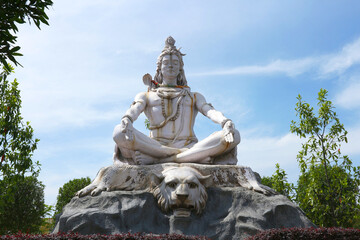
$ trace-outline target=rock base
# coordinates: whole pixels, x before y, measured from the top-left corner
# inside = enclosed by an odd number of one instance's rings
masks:
[[[284,196],[280,195],[267,196],[241,187],[227,187],[219,188],[211,187],[207,189],[208,199],[204,212],[199,216],[192,213],[190,217],[175,217],[172,213],[164,214],[159,208],[155,198],[151,193],[142,190],[136,191],[125,191],[103,192],[98,196],[86,196],[82,198],[74,197],[70,203],[66,205],[63,212],[60,216],[53,233],[73,231],[82,234],[113,234],[125,232],[168,233],[180,233],[188,235],[203,235],[213,239],[242,239],[255,234],[259,231],[273,228],[292,227],[316,227],[306,217],[302,210]]]

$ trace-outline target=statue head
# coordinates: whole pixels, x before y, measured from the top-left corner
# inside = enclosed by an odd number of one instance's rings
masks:
[[[182,57],[186,55],[182,53],[181,54],[180,49],[175,48],[175,40],[170,36],[166,39],[165,44],[165,46],[158,58],[157,61],[157,68],[156,73],[154,78],[155,82],[162,83],[163,83],[163,80],[162,65],[164,57],[166,58],[170,58],[173,56],[177,56],[173,59],[177,58],[179,66],[179,72],[176,78],[177,78],[177,82],[176,84],[181,86],[185,86],[188,84],[187,83],[183,67],[184,65]]]
[[[190,167],[172,167],[164,170],[159,176],[154,176],[156,188],[153,188],[153,194],[157,199],[159,205],[164,212],[167,212],[173,210],[176,216],[176,212],[188,212],[188,217],[193,209],[199,215],[205,207],[207,199],[207,193],[205,187],[209,184],[211,180],[210,176],[204,176],[196,170]]]

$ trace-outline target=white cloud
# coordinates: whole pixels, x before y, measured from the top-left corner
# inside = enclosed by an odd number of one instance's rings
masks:
[[[292,77],[311,71],[315,71],[321,77],[325,77],[329,74],[341,74],[352,66],[360,63],[360,37],[357,40],[344,46],[340,52],[336,53],[304,58],[288,60],[283,60],[279,59],[271,62],[265,65],[255,65],[241,66],[230,68],[190,74],[193,76],[226,75],[253,75],[276,74],[285,74]]]
[[[332,55],[330,55],[325,59],[320,68],[322,74],[338,73],[342,73],[343,72],[352,66],[360,63],[360,38],[358,38],[358,39],[351,43],[344,46],[340,52]]]
[[[306,139],[301,139],[294,134],[289,133],[283,136],[267,137],[262,134],[256,134],[257,129],[251,130],[242,133],[242,141],[238,146],[238,165],[248,166],[252,168],[252,170],[257,172],[262,176],[271,176],[275,171],[275,164],[279,163],[281,168],[288,174],[288,180],[292,182],[296,183],[300,172],[298,163],[296,157],[299,151],[303,147],[300,145],[306,141]],[[352,166],[359,166],[360,162],[356,160],[360,154],[360,126],[356,126],[348,129],[348,143],[342,143],[341,148],[341,153],[347,155],[354,161]]]
[[[349,109],[359,108],[360,106],[360,77],[359,80],[356,82],[351,83],[349,86],[344,89],[339,93],[337,95],[335,99],[335,102],[338,106]]]
[[[294,134],[289,133],[282,136],[273,137],[259,136],[253,137],[250,130],[250,135],[246,137],[246,133],[242,135],[243,139],[241,143],[238,146],[238,165],[248,166],[252,168],[252,170],[257,172],[262,176],[271,176],[275,171],[275,164],[279,163],[281,168],[288,174],[288,180],[292,182],[296,183],[300,172],[298,163],[296,157],[301,148],[301,144],[305,142],[305,139],[301,139]],[[349,128],[348,139],[348,143],[343,143],[341,146],[341,153],[347,155],[354,161],[352,166],[359,166],[360,162],[356,160],[360,154],[360,126]]]
[[[241,66],[233,68],[213,71],[198,73],[190,74],[196,76],[219,75],[243,75],[266,74],[271,74],[280,73],[285,74],[289,76],[295,76],[300,74],[310,69],[320,61],[316,58],[303,58],[305,59],[289,60],[276,60],[266,65],[260,66],[262,65],[257,65]]]
[[[289,181],[295,182],[299,173],[298,164],[296,158],[297,153],[301,148],[302,139],[293,134],[289,133],[283,136],[273,137],[258,136],[260,137],[243,136],[243,141],[238,146],[238,164],[248,166],[263,176],[271,176],[275,170],[275,164],[279,163],[281,168],[285,170],[288,175]]]
[[[70,83],[65,80],[56,83],[52,82],[37,81],[21,82],[20,86],[22,90],[23,109],[22,113],[25,120],[31,120],[32,126],[41,131],[52,131],[56,128],[70,126],[85,126],[102,121],[106,121],[120,119],[121,115],[129,105],[131,100],[127,102],[121,101],[124,97],[128,97],[126,94],[118,95],[120,85],[109,83],[103,86],[99,83],[93,82],[84,83],[84,81],[79,81],[75,83]],[[105,108],[102,104],[108,105]],[[41,88],[37,87],[41,84]]]

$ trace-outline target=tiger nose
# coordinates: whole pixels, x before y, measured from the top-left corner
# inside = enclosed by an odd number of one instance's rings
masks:
[[[180,184],[180,185],[176,191],[177,198],[182,202],[183,202],[187,199],[188,195],[189,195],[187,190],[185,186],[183,185],[185,184]]]

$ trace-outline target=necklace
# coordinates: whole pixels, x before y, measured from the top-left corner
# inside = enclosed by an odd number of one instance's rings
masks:
[[[178,118],[180,110],[180,104],[183,97],[183,96],[184,95],[180,96],[176,104],[176,112],[174,116],[171,112],[169,115],[166,115],[165,106],[164,98],[161,98],[162,116],[163,114],[164,118],[169,120],[170,121],[174,121]],[[170,98],[170,103],[167,104],[172,104],[172,100]]]
[[[161,104],[162,114],[164,117],[164,121],[159,124],[160,125],[154,126],[150,126],[149,128],[150,130],[157,129],[162,127],[169,121],[174,121],[179,117],[180,113],[180,105],[182,102],[187,92],[185,89],[176,92],[172,91],[169,92],[165,91],[165,92],[158,89],[157,93],[158,95],[161,99]],[[174,98],[178,97],[176,104],[176,111],[170,112],[168,116],[166,113],[165,107],[165,103],[164,98],[168,99],[170,103],[167,104],[172,104],[172,99],[176,99]]]
[[[163,84],[158,84],[158,86],[162,87],[177,88],[189,88],[186,84],[185,86],[177,85]]]

